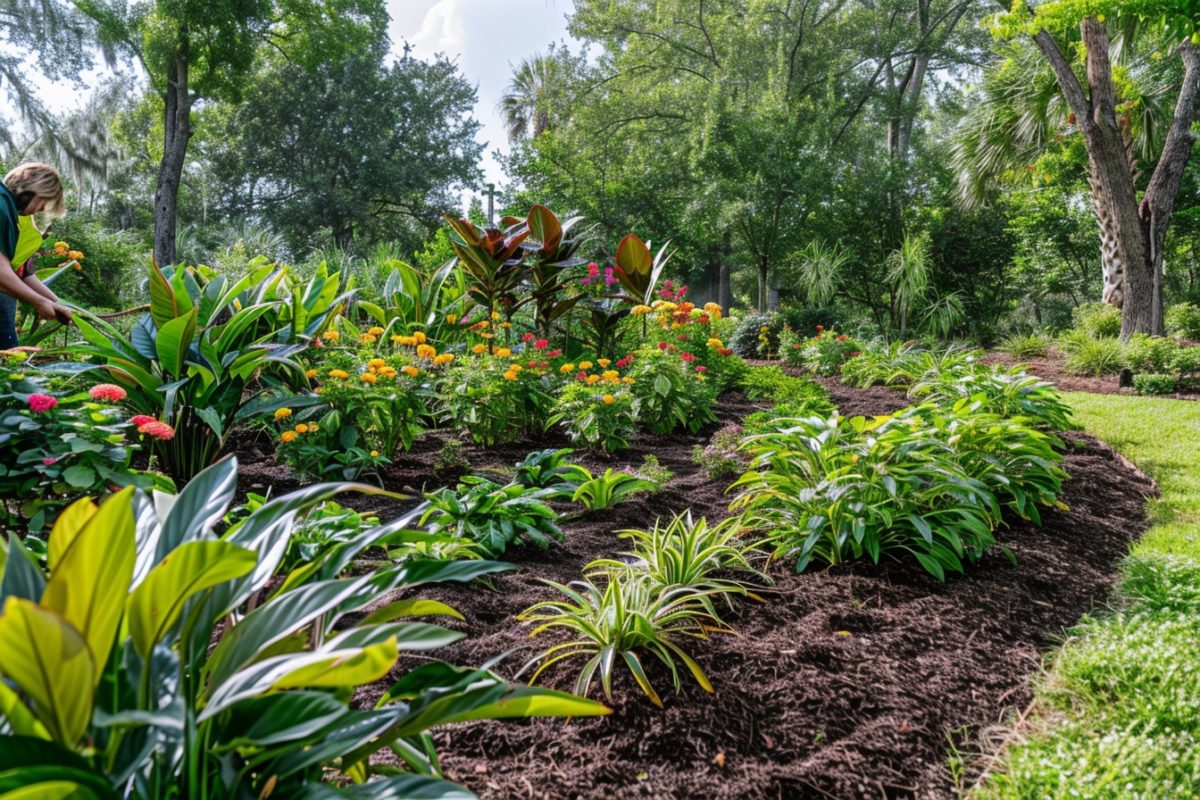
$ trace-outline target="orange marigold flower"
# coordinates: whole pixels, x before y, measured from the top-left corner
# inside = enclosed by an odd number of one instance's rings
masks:
[[[293,441],[298,438],[298,434],[295,431],[289,430],[281,434],[280,438],[283,443],[289,443]]]
[[[274,419],[277,421],[285,419],[291,416],[293,412],[292,409],[285,407],[281,407],[274,412]]]
[[[335,330],[328,330],[322,334],[322,339],[329,341],[337,341],[340,337],[340,333]]]
[[[376,383],[378,379],[376,375],[370,372],[365,372],[360,376],[360,380],[366,383],[372,384],[372,385]]]
[[[426,358],[433,359],[437,354],[436,348],[431,345],[425,344],[419,344],[416,350],[416,353],[419,358]]]
[[[593,362],[585,360],[580,362],[578,366],[582,370],[590,370],[593,366]]]
[[[503,376],[505,380],[510,381],[515,381],[519,378],[516,372],[510,370],[505,372]]]
[[[476,354],[483,354],[487,349],[486,345],[482,344],[477,344],[472,347],[472,352]]]
[[[420,374],[420,370],[414,366],[410,365],[405,365],[402,370],[406,375],[412,378],[417,378]]]
[[[575,370],[575,365],[572,363],[564,363],[560,368],[560,372],[563,374],[569,374]]]
[[[294,432],[298,434],[303,434],[308,433],[310,429],[309,425],[302,423],[298,423],[294,428]]]
[[[308,369],[305,374],[307,379],[312,379],[316,377],[318,373],[316,369]]]
[[[419,344],[423,344],[427,342],[427,338],[425,333],[421,331],[415,331],[412,335],[413,343]]]
[[[386,365],[386,361],[381,358],[371,358],[367,363],[368,367],[378,369]]]
[[[506,347],[502,347],[495,350],[495,355],[500,358],[507,358],[511,356],[511,349]]]
[[[339,369],[334,369],[329,372],[329,377],[340,380],[344,380],[349,378],[349,373],[343,370]]]
[[[589,375],[586,379],[586,383],[589,385],[593,385],[597,383],[601,380],[601,376],[592,374],[594,375]]]
[[[610,394],[605,394],[602,398],[603,403],[607,405],[611,405],[615,403],[615,397]]]
[[[368,329],[367,333],[371,335],[378,336],[384,334],[384,328],[377,326],[373,326]]]
[[[378,371],[379,375],[385,378],[393,378],[397,375],[397,371],[394,367],[388,366],[383,366]]]
[[[364,344],[374,344],[377,340],[377,336],[373,334],[369,333],[363,333],[359,338],[360,342]]]
[[[607,358],[601,358],[596,361],[600,367],[606,369],[611,364],[611,360]]]

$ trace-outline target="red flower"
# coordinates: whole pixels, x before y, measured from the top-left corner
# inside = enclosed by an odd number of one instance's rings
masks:
[[[42,394],[35,393],[28,396],[27,402],[31,410],[36,413],[41,413],[55,408],[58,404],[57,398]]]
[[[167,424],[159,421],[151,421],[138,427],[138,432],[163,441],[167,441],[173,438],[174,432],[173,428]]]
[[[860,351],[854,351],[849,354],[851,358],[852,357],[856,357],[862,354],[861,353]]]
[[[532,341],[536,336],[532,333],[527,332],[521,336],[521,342],[527,342]]]
[[[673,282],[669,279],[664,281],[663,285],[666,290],[673,290]]]
[[[666,299],[670,299],[674,296],[670,289],[664,289],[659,292],[660,297]]]
[[[532,369],[537,368],[537,362],[533,360],[531,360],[527,362],[527,368]]]
[[[677,340],[681,342],[686,342],[687,340],[687,336],[683,334],[681,334],[677,336]]]
[[[558,348],[545,354],[548,358],[552,358],[560,356],[562,353],[562,349]]]
[[[718,354],[722,356],[729,356],[733,354],[733,350],[729,348],[719,348],[717,351]]]
[[[698,317],[698,322],[702,324],[709,324],[710,318],[708,314],[703,314]]]
[[[545,350],[548,346],[548,340],[544,339],[538,339],[533,345],[534,348],[538,350]]]
[[[43,466],[49,466],[54,464],[57,462],[57,458],[47,457],[42,460]]]
[[[847,337],[846,335],[841,335],[837,337],[836,341],[838,342],[842,342],[846,341]]]
[[[588,373],[582,370],[577,373],[575,377],[580,380],[584,380],[588,377]]]
[[[707,371],[707,367],[703,365],[698,365],[694,368],[696,373],[703,374]]]
[[[816,331],[821,332],[825,329],[822,325],[817,325],[816,327]]]
[[[682,360],[689,363],[696,360],[696,356],[688,352],[684,352],[681,356]]]
[[[543,361],[538,363],[538,367],[542,369],[545,369],[549,367],[549,362]]]
[[[324,346],[321,340],[314,338],[311,342],[312,348],[317,349],[323,348]]]
[[[126,398],[127,394],[125,390],[119,386],[112,384],[99,384],[89,389],[89,396],[95,400],[101,400],[113,402],[118,402]]]
[[[139,428],[146,424],[157,421],[154,417],[146,415],[136,415],[130,419],[130,423]]]
[[[666,350],[669,346],[667,342],[661,342],[661,340],[658,344],[658,348],[661,350]]]

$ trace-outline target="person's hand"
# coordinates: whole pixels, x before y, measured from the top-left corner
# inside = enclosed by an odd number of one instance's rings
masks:
[[[56,320],[61,324],[65,326],[71,324],[73,320],[72,312],[67,308],[61,305],[56,304],[54,307]]]
[[[53,321],[58,319],[57,305],[48,299],[44,298],[40,298],[39,302],[33,306],[35,313],[39,319]]]

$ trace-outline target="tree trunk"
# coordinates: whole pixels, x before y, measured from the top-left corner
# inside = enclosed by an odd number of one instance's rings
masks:
[[[1033,38],[1053,68],[1059,87],[1076,118],[1089,158],[1090,180],[1100,232],[1105,301],[1122,308],[1122,338],[1138,333],[1164,334],[1162,298],[1162,250],[1176,194],[1196,136],[1191,131],[1200,76],[1200,51],[1186,39],[1178,48],[1186,68],[1175,111],[1161,155],[1142,200],[1138,202],[1134,168],[1125,135],[1116,113],[1116,96],[1109,56],[1109,40],[1105,24],[1088,16],[1079,23],[1086,52],[1086,93],[1055,40],[1044,28]]]
[[[757,310],[765,313],[768,309],[768,286],[767,288],[769,262],[765,255],[760,257],[757,271],[758,277]]]
[[[191,99],[189,91],[189,51],[186,26],[181,29],[177,51],[169,66],[165,91],[164,148],[157,179],[154,203],[155,224],[154,259],[160,267],[175,263],[178,194],[188,144],[191,134],[190,119]]]
[[[728,313],[732,305],[731,271],[729,261],[732,254],[731,234],[727,229],[722,237],[721,254],[718,279],[718,294],[717,301],[724,313]]]

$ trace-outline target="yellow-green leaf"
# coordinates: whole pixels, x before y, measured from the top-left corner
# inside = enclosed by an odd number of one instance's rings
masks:
[[[333,653],[328,658],[305,665],[284,675],[271,685],[271,690],[279,690],[306,687],[324,687],[335,688],[360,685],[378,680],[387,674],[398,658],[397,639],[393,636],[380,644]]]
[[[0,794],[0,800],[82,800],[95,797],[93,793],[74,781],[44,781]]]
[[[110,497],[91,517],[60,554],[42,595],[41,606],[57,612],[85,638],[97,668],[92,678],[98,681],[114,641],[131,583],[136,556],[135,524],[131,486]]]
[[[9,597],[0,616],[0,673],[18,685],[33,702],[33,710],[52,738],[73,748],[85,731],[91,715],[97,672],[87,643],[81,634],[58,614],[21,598]]]
[[[387,605],[372,613],[359,624],[364,626],[377,624],[391,621],[395,619],[420,616],[448,616],[456,619],[463,620],[462,614],[452,607],[446,604],[432,600],[417,598],[409,598],[400,600]]]
[[[53,570],[78,534],[99,508],[86,496],[71,504],[61,512],[52,529],[49,537],[47,559],[49,568]]]
[[[129,630],[138,653],[147,659],[153,647],[180,618],[185,602],[194,595],[204,590],[244,575],[252,570],[257,561],[257,555],[252,551],[224,541],[193,541],[182,544],[160,561],[137,587],[129,598],[127,609]]]
[[[7,721],[14,735],[46,739],[50,738],[48,731],[24,704],[18,694],[6,683],[0,680],[0,717]]]

